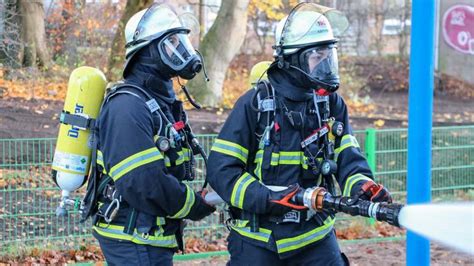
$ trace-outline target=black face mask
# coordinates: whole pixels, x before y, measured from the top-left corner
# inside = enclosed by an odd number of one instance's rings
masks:
[[[157,43],[160,41],[158,40],[151,42],[148,46],[142,48],[133,58],[131,64],[133,65],[138,64],[147,68],[148,68],[150,73],[160,77],[164,79],[170,79],[178,76],[184,79],[188,80],[193,78],[196,74],[200,72],[202,68],[202,63],[200,55],[193,55],[185,66],[181,70],[176,70],[172,68],[166,63],[165,63],[160,55]],[[170,60],[178,60],[176,59],[170,58]]]
[[[182,70],[178,71],[177,70],[177,75],[182,78],[188,80],[189,80],[195,77],[202,69],[202,63],[200,57],[195,55],[193,59],[187,64],[186,65]]]
[[[203,67],[202,60],[198,53],[196,53],[189,40],[186,32],[178,32],[180,31],[170,33],[161,38],[156,45],[161,61],[170,69],[175,72],[177,76],[188,80],[193,78],[196,74],[200,72]]]

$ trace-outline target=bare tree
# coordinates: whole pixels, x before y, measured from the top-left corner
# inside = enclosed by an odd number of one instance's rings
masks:
[[[62,22],[59,26],[59,33],[56,39],[59,49],[55,51],[53,58],[58,55],[66,55],[66,60],[68,65],[72,65],[78,61],[79,53],[78,55],[77,49],[79,45],[79,37],[74,34],[74,30],[79,26],[79,22],[81,18],[86,5],[86,0],[63,0],[63,7],[61,11]]]
[[[372,16],[374,17],[375,21],[374,30],[375,28],[374,36],[373,41],[374,39],[374,46],[376,50],[378,56],[381,56],[385,44],[383,41],[383,29],[384,23],[386,16],[390,10],[389,5],[387,5],[385,1],[377,0],[371,0],[370,7]]]
[[[351,38],[354,42],[354,51],[358,56],[367,54],[368,50],[369,42],[369,27],[368,22],[369,18],[368,1],[352,0],[347,0],[343,1],[339,0],[337,3],[338,9],[342,11],[347,17],[350,27],[349,33],[353,34],[344,38]],[[343,48],[346,43],[341,43],[341,45]]]
[[[114,79],[118,77],[123,65],[125,54],[125,40],[124,31],[126,23],[134,14],[143,9],[149,6],[154,0],[128,0],[123,14],[119,22],[118,26],[113,42],[108,64],[108,74],[109,78]]]
[[[0,36],[0,62],[7,66],[16,68],[21,67],[21,63],[19,61],[19,56],[21,45],[20,33],[21,23],[19,13],[17,6],[17,0],[6,0],[0,3],[0,9],[3,13],[2,20],[0,22],[3,26],[3,32]]]
[[[20,52],[20,60],[23,66],[37,66],[47,67],[50,63],[50,56],[46,44],[45,25],[44,21],[45,17],[43,1],[39,0],[18,0],[18,7],[21,20],[21,39],[23,44],[23,48]]]
[[[266,49],[267,42],[268,36],[272,28],[272,22],[264,12],[257,12],[256,16],[251,19],[251,23],[261,49],[261,53],[264,54]]]
[[[221,98],[223,84],[228,66],[233,58],[239,51],[245,36],[247,28],[247,8],[250,0],[236,0],[232,1],[222,1],[222,3],[215,21],[206,35],[200,45],[200,49],[206,64],[210,80],[207,84],[202,78],[195,78],[188,83],[189,89],[198,100],[204,104],[210,106],[216,106],[219,102]]]
[[[401,9],[400,19],[401,25],[401,29],[399,35],[399,41],[398,45],[399,55],[400,58],[404,58],[406,57],[408,53],[407,49],[408,43],[408,39],[410,35],[410,30],[408,26],[406,24],[407,20],[411,17],[411,1],[409,0],[405,0],[404,3],[403,7]]]

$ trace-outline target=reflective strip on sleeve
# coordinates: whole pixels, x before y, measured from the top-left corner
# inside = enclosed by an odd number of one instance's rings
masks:
[[[191,150],[186,148],[182,148],[182,150],[177,152],[178,156],[179,156],[177,160],[174,162],[176,166],[183,164],[185,162],[190,161],[191,157],[190,153],[191,151]],[[166,168],[167,167],[171,167],[171,162],[168,156],[165,155],[164,158]]]
[[[350,135],[344,135],[341,140],[339,147],[335,149],[335,160],[337,161],[338,156],[341,152],[347,148],[352,147],[358,148],[360,147],[358,142],[356,138],[354,136]]]
[[[234,185],[232,192],[230,201],[231,205],[238,208],[243,209],[243,205],[245,196],[245,193],[247,188],[251,183],[256,181],[256,179],[249,174],[248,173],[244,173],[236,182]]]
[[[345,184],[343,192],[343,196],[351,196],[351,191],[353,186],[359,181],[364,180],[368,180],[366,181],[373,180],[368,177],[364,175],[360,174],[354,174],[356,175],[349,176],[345,182]]]
[[[163,159],[163,157],[160,153],[156,147],[153,147],[130,156],[114,166],[110,170],[110,175],[115,182],[119,179],[124,175],[133,170],[141,166],[158,160]]]
[[[216,139],[216,140],[211,150],[231,156],[235,157],[241,160],[241,161],[245,163],[247,162],[248,154],[248,150],[240,145],[232,142],[220,139]]]
[[[301,235],[276,241],[277,249],[278,253],[284,253],[290,251],[295,250],[313,243],[323,238],[332,231],[335,220],[329,216],[326,220],[323,225]]]
[[[187,188],[186,199],[184,204],[182,208],[174,215],[169,218],[175,219],[182,218],[183,218],[188,215],[191,209],[195,202],[195,193],[191,187],[186,184],[185,184]]]
[[[102,223],[100,223],[92,229],[98,234],[102,236],[114,239],[130,241],[137,244],[148,245],[160,247],[173,248],[177,247],[177,243],[176,239],[174,235],[166,236],[162,235],[162,231],[155,232],[155,235],[151,235],[146,238],[144,238],[135,230],[132,235],[124,233],[124,226],[113,225]]]

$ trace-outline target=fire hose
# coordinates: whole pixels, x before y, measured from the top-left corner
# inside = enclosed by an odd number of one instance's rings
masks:
[[[373,202],[366,200],[340,196],[334,196],[321,187],[316,187],[303,190],[294,195],[292,199],[297,205],[304,206],[309,209],[315,211],[331,211],[345,213],[354,216],[360,216],[373,218],[379,221],[386,222],[394,226],[400,227],[399,220],[399,214],[404,205],[395,203],[377,202]],[[224,202],[220,196],[215,192],[208,192],[205,199],[210,205],[217,205]],[[285,187],[268,186],[268,188],[276,191],[285,189]]]

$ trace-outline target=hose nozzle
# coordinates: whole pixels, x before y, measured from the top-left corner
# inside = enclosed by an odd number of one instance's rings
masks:
[[[301,192],[297,195],[295,195],[295,201],[299,204],[303,205],[314,211],[331,210],[337,212],[341,212],[349,214],[353,216],[359,216],[370,217],[380,221],[387,222],[392,225],[400,227],[398,219],[400,210],[405,206],[401,204],[382,202],[373,202],[366,200],[356,199],[349,197],[333,196],[322,187],[315,187],[313,188],[309,188]]]

